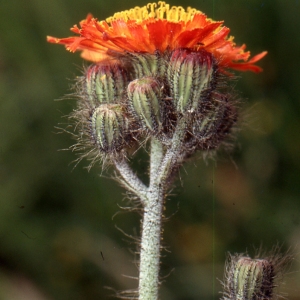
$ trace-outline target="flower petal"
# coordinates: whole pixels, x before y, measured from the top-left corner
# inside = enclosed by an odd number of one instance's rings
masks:
[[[267,52],[263,52],[250,59],[250,51],[245,51],[246,45],[236,46],[232,37],[227,37],[230,31],[228,27],[223,26],[223,21],[214,21],[210,19],[203,13],[195,9],[189,8],[185,11],[182,7],[170,6],[164,2],[151,3],[143,7],[136,7],[130,10],[117,13],[106,21],[99,21],[90,14],[86,18],[80,22],[80,28],[75,24],[70,30],[79,36],[59,39],[51,36],[47,37],[48,42],[53,43],[64,44],[68,51],[74,52],[77,50],[82,51],[83,58],[96,62],[108,58],[110,50],[121,53],[125,51],[134,52],[144,52],[153,53],[157,50],[163,52],[167,50],[173,50],[177,48],[190,48],[196,51],[204,50],[213,54],[216,58],[221,69],[230,68],[241,71],[247,71],[260,72],[261,68],[253,65],[265,56]]]

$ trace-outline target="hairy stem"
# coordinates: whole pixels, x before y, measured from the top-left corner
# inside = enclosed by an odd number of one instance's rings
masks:
[[[164,204],[164,200],[168,182],[168,179],[172,171],[177,164],[183,150],[182,145],[186,130],[186,128],[189,117],[185,116],[180,119],[172,139],[171,146],[164,155],[162,143],[155,139],[152,139],[151,146],[150,171],[150,185],[148,189],[146,205],[144,208],[140,255],[139,282],[139,300],[158,300],[159,276],[160,252],[161,247],[160,243],[161,239],[162,225],[162,215]]]
[[[163,147],[161,142],[155,138],[152,138],[151,140],[151,144],[150,163],[150,187],[153,183],[154,178],[155,179],[158,174],[158,171],[162,161],[163,157]]]
[[[154,184],[148,191],[148,202],[144,209],[143,224],[141,242],[140,257],[139,280],[139,300],[154,300],[158,299],[159,275],[160,251],[161,230],[162,216],[162,212],[164,200],[164,194],[162,188],[158,185]]]
[[[121,184],[127,189],[137,195],[144,206],[146,205],[147,197],[147,188],[140,180],[137,176],[132,170],[125,159],[124,158],[122,159],[118,159],[114,160],[114,163],[116,168],[119,172],[123,179],[124,180],[120,180]]]
[[[191,120],[191,116],[187,113],[186,115],[179,118],[170,146],[164,151],[163,143],[153,137],[151,141],[149,187],[144,185],[132,170],[125,159],[115,159],[114,163],[122,178],[120,181],[128,190],[134,193],[139,197],[144,209],[140,254],[139,281],[139,300],[158,300],[159,278],[160,252],[161,247],[160,243],[161,239],[163,210],[165,196],[168,184],[168,180],[173,170],[181,161],[181,156],[184,151],[183,147],[183,143],[188,124]]]
[[[181,118],[178,122],[176,129],[173,136],[171,146],[166,152],[160,166],[158,174],[156,176],[158,181],[160,185],[163,185],[166,189],[166,183],[172,171],[176,166],[177,164],[181,162],[182,155],[184,151],[183,146],[183,141],[186,131],[190,117],[188,113],[186,116]]]

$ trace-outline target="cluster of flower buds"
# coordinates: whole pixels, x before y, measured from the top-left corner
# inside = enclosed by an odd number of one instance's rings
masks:
[[[117,56],[113,59],[89,66],[85,71],[84,75],[79,81],[80,109],[89,112],[81,115],[86,119],[79,122],[85,124],[83,132],[102,155],[116,155],[131,146],[133,142],[153,136],[162,141],[165,146],[169,145],[179,119],[188,114],[189,118],[183,143],[184,151],[189,153],[198,149],[205,150],[216,149],[223,141],[229,133],[237,118],[237,112],[229,97],[221,92],[219,86],[220,72],[216,61],[212,54],[203,50],[195,51],[186,48],[182,48],[162,53],[157,51],[153,54],[145,53],[127,53]]]

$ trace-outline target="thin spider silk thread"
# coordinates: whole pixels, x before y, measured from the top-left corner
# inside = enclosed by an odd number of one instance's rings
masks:
[[[212,290],[213,300],[215,297],[215,174],[216,162],[213,162],[212,177]]]
[[[213,228],[212,233],[213,231],[212,242],[212,285],[212,291],[213,299],[215,299],[215,256],[215,172],[216,162],[214,162],[213,165],[213,183],[212,204],[212,211],[213,215],[212,218],[213,218],[212,222]],[[212,2],[213,7],[213,11],[212,16],[213,14],[213,19],[215,19],[215,0],[213,0],[213,4]]]

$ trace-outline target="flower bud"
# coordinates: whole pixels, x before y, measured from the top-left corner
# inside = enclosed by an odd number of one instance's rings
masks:
[[[128,129],[129,123],[127,118],[123,112],[121,105],[108,104],[104,104],[94,109],[91,118],[91,127],[92,135],[96,143],[102,152],[110,153],[121,150],[125,143],[128,135]]]
[[[193,139],[199,149],[204,150],[209,150],[217,148],[226,137],[230,131],[237,119],[237,115],[236,108],[230,103],[226,97],[222,95],[217,93],[212,93],[210,101],[203,104],[198,115],[197,115],[192,127],[192,133]]]
[[[156,132],[160,131],[162,124],[162,109],[160,104],[162,91],[161,85],[155,78],[151,77],[142,77],[144,78],[137,79],[133,81],[128,85],[128,89],[129,107],[133,116],[137,121],[141,123],[142,127],[151,131]]]
[[[231,263],[227,280],[228,280],[228,285],[229,296],[228,294],[230,300],[263,300],[272,299],[272,295],[274,286],[274,276],[275,278],[274,268],[273,264],[267,259],[252,259],[249,257],[243,257],[239,256],[235,257]]]
[[[133,69],[133,79],[141,78],[145,76],[164,76],[166,65],[164,61],[160,52],[156,51],[154,54],[146,53],[130,53],[125,57],[130,60],[129,61]]]
[[[85,96],[88,101],[90,107],[94,108],[103,103],[118,103],[122,97],[127,85],[127,74],[121,65],[117,63],[111,64],[96,64],[92,65],[87,69],[83,89]]]
[[[215,63],[212,54],[205,51],[204,50],[195,52],[188,49],[177,49],[172,52],[167,72],[167,76],[171,91],[171,96],[174,100],[174,104],[177,112],[184,113],[189,110],[194,111],[198,108],[206,93],[212,85],[214,77]]]

